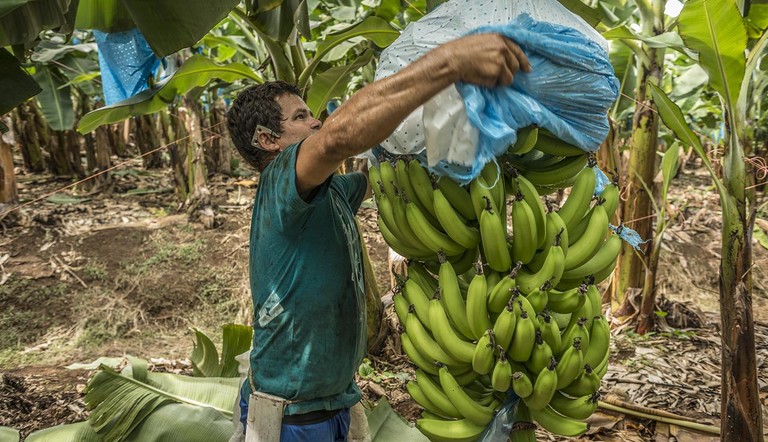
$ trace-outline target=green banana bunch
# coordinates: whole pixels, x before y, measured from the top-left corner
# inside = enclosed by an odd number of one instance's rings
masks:
[[[531,125],[518,129],[516,142],[507,152],[511,154],[522,155],[530,151],[537,144],[539,131],[538,127],[534,125]]]
[[[499,348],[499,357],[497,360],[491,375],[491,384],[494,390],[501,392],[507,392],[511,385],[512,373],[512,367],[506,357],[506,354],[503,348]]]
[[[482,196],[486,203],[485,209],[480,214],[479,218],[480,222],[480,231],[483,254],[490,268],[499,272],[506,272],[512,267],[512,260],[507,245],[507,234],[505,225],[493,208],[493,202],[486,196]]]
[[[557,388],[560,389],[565,388],[573,382],[579,374],[582,367],[583,357],[580,340],[577,338],[573,340],[573,344],[567,348],[559,360],[556,370],[558,376]]]
[[[458,278],[452,264],[441,254],[439,257],[441,263],[438,275],[439,284],[441,289],[441,300],[448,317],[455,326],[459,333],[468,339],[475,339],[474,334],[468,323],[466,305],[462,296]]]
[[[483,406],[474,401],[460,386],[446,367],[439,368],[439,381],[445,394],[457,410],[467,419],[474,424],[483,426],[488,424],[492,420],[495,410],[489,407]]]
[[[476,440],[484,432],[485,426],[475,424],[467,419],[450,420],[427,419],[423,418],[416,421],[416,427],[426,436],[432,441],[455,442],[467,442]]]
[[[466,305],[466,317],[469,328],[472,334],[471,338],[480,339],[486,331],[492,327],[487,308],[487,300],[488,294],[486,278],[483,272],[482,265],[478,263],[476,267],[476,273],[469,285],[467,292]]]
[[[576,420],[584,420],[591,416],[597,408],[598,404],[599,393],[595,393],[573,398],[560,394],[556,394],[550,403],[550,405],[554,411],[568,418]]]
[[[513,261],[520,262],[524,264],[530,262],[537,250],[539,238],[537,231],[537,223],[530,205],[525,200],[522,193],[517,193],[512,204],[512,210],[511,214],[513,229],[512,249],[511,256]]]
[[[451,325],[444,309],[440,301],[441,298],[438,292],[429,303],[429,317],[432,328],[432,334],[442,350],[447,354],[456,360],[465,363],[471,363],[475,349],[475,345],[463,339]]]
[[[557,413],[549,406],[538,409],[534,409],[529,406],[532,418],[543,428],[554,434],[569,437],[576,437],[585,433],[589,427],[586,423],[563,416]]]
[[[536,410],[541,410],[547,406],[557,390],[557,374],[556,370],[557,362],[553,357],[548,366],[543,369],[537,376],[533,385],[533,392],[527,397],[523,398],[524,402],[531,411]]]
[[[481,375],[485,375],[491,372],[494,365],[495,360],[494,356],[495,342],[492,328],[488,330],[478,339],[473,356],[472,363],[472,367],[475,372]]]
[[[442,228],[450,238],[463,247],[469,249],[474,248],[480,243],[480,233],[477,228],[469,226],[465,223],[460,214],[454,208],[439,188],[435,188],[433,197],[435,214]]]

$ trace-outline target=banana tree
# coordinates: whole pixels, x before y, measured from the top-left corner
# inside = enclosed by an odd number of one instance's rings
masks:
[[[722,209],[721,259],[719,276],[722,350],[722,378],[721,433],[724,441],[764,441],[760,398],[758,394],[754,332],[751,297],[752,285],[751,273],[752,265],[751,242],[756,213],[754,190],[750,190],[743,141],[746,137],[747,104],[753,85],[752,79],[768,43],[768,33],[763,28],[761,37],[749,47],[746,22],[734,0],[692,0],[685,4],[679,18],[680,34],[687,47],[698,56],[698,62],[707,73],[710,85],[719,95],[725,126],[724,153],[721,159],[721,179],[706,154],[700,140],[688,125],[679,107],[670,100],[661,88],[654,87],[653,93],[665,124],[685,143],[694,149],[710,172],[718,192]],[[750,8],[740,8],[745,14]]]

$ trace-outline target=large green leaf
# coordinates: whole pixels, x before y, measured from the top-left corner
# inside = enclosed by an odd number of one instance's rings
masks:
[[[131,116],[149,114],[162,110],[172,103],[178,95],[185,94],[194,88],[204,86],[214,79],[230,82],[242,79],[248,79],[258,82],[263,82],[262,78],[251,69],[241,63],[233,63],[225,65],[218,65],[204,57],[197,55],[191,57],[169,78],[159,83],[156,88],[143,91],[135,96],[121,102],[95,110],[83,116],[78,124],[78,132],[87,133],[101,125],[121,121]]]
[[[626,26],[620,26],[601,33],[603,37],[610,40],[615,39],[623,39],[638,40],[642,41],[652,48],[668,48],[681,49],[685,47],[680,35],[674,32],[666,32],[662,34],[650,37],[638,35]]]
[[[61,71],[68,80],[68,84],[72,85],[87,96],[94,97],[102,94],[100,80],[96,80],[100,75],[100,71],[98,63],[95,57],[91,58],[80,57],[73,54],[70,54],[59,61],[63,65]]]
[[[751,4],[748,17],[745,18],[745,22],[750,38],[759,38],[763,32],[768,28],[768,4]]]
[[[139,0],[122,0],[134,21],[156,55],[164,57],[184,48],[190,47],[196,43],[218,23],[225,18],[234,7],[238,4],[240,0],[195,0],[173,1]]]
[[[185,404],[171,403],[158,408],[153,412],[127,437],[126,442],[228,442],[234,432],[234,426],[231,419],[211,408],[190,406]]]
[[[679,167],[679,163],[678,161],[680,148],[678,142],[674,142],[666,151],[663,155],[662,162],[662,166],[661,166],[663,178],[661,194],[662,200],[666,200],[670,183],[676,174]]]
[[[33,96],[37,94],[42,90],[32,77],[22,68],[18,60],[9,52],[5,48],[0,48],[0,78],[3,78],[0,82],[0,115],[4,114]]]
[[[42,41],[35,49],[30,58],[33,62],[46,63],[63,58],[69,54],[74,52],[81,56],[84,56],[91,53],[96,54],[98,49],[96,43],[69,44],[65,44],[60,42]]]
[[[251,326],[236,324],[228,324],[223,327],[223,343],[221,355],[221,377],[239,377],[239,362],[234,358],[247,351],[251,348],[253,335],[253,329]]]
[[[268,10],[261,9],[252,15],[252,21],[259,30],[271,38],[279,42],[284,43],[288,41],[290,36],[297,30],[306,38],[310,38],[311,34],[309,29],[308,10],[307,5],[305,0],[283,0],[279,6]]]
[[[0,17],[2,17],[19,7],[30,1],[31,0],[5,0],[0,3]]]
[[[609,59],[614,69],[615,75],[620,81],[621,92],[619,97],[616,101],[612,110],[611,115],[613,119],[618,119],[623,112],[634,106],[634,101],[631,99],[635,85],[636,79],[635,54],[629,47],[622,43],[618,42],[610,44]]]
[[[129,30],[137,26],[132,17],[122,0],[80,0],[75,25],[79,29],[95,29],[104,32],[120,32]]]
[[[307,104],[313,115],[319,115],[325,108],[326,104],[330,99],[343,96],[345,94],[350,76],[361,67],[369,63],[372,57],[372,50],[368,49],[350,65],[333,67],[314,77],[313,83],[307,95]]]
[[[672,80],[674,88],[671,94],[670,94],[672,98],[682,98],[698,92],[707,84],[708,80],[707,74],[699,64],[692,64],[690,67],[684,70],[678,75],[673,77]]]
[[[37,97],[42,112],[46,119],[50,128],[54,130],[65,130],[72,129],[74,125],[74,105],[72,99],[71,87],[66,85],[67,82],[59,71],[47,65],[37,65],[37,71],[34,75],[35,80],[42,86],[42,91]]]
[[[220,375],[221,371],[221,367],[219,364],[219,355],[215,345],[209,337],[203,332],[194,328],[195,337],[195,341],[193,345],[193,350],[190,356],[190,360],[192,364],[194,376],[203,377],[216,377]]]
[[[754,74],[759,68],[759,64],[768,46],[768,30],[766,30],[757,42],[752,48],[747,59],[745,70],[745,74],[741,85],[740,96],[737,104],[740,115],[745,115],[747,107],[747,101],[752,98],[750,92],[753,89],[751,84]]]
[[[597,26],[601,19],[600,13],[595,9],[588,6],[579,0],[558,0],[561,4],[573,13],[579,16],[592,27]]]
[[[183,398],[194,403],[212,407],[228,415],[232,414],[236,397],[239,393],[240,383],[239,377],[211,377],[205,378],[179,375],[171,373],[153,372],[147,372],[147,384],[163,391]]]
[[[51,29],[57,29],[66,25],[68,17],[67,13],[71,4],[76,7],[77,3],[75,0],[35,0],[13,7],[13,3],[8,7],[12,9],[0,18],[0,47],[9,46],[31,42],[36,39],[41,31]],[[8,10],[5,6],[1,8]]]
[[[298,84],[300,88],[304,88],[307,84],[309,79],[318,65],[329,51],[343,42],[358,37],[363,37],[371,41],[381,48],[387,47],[399,37],[400,32],[392,27],[388,22],[378,17],[371,16],[360,22],[342,31],[327,35],[325,39],[318,44],[317,50],[313,59],[302,73],[299,79]]]
[[[33,432],[24,440],[27,442],[103,442],[103,440],[95,431],[87,421],[70,424],[59,425]]]
[[[0,442],[18,442],[20,439],[20,435],[17,429],[9,427],[4,426],[0,426]]]
[[[699,54],[699,62],[708,74],[710,84],[720,95],[726,108],[735,111],[745,71],[747,35],[745,27],[734,0],[691,0],[686,2],[679,16],[679,32],[687,47]]]

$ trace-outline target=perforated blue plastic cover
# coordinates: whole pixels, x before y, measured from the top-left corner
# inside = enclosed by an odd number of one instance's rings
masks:
[[[104,98],[107,105],[122,101],[135,95],[149,87],[148,80],[160,64],[161,59],[156,56],[137,27],[129,31],[106,33],[97,30],[93,31],[98,47],[99,60]]]

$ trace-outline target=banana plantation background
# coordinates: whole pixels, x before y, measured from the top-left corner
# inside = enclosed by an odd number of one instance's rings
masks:
[[[298,84],[314,114],[324,118],[333,106],[373,80],[379,55],[409,25],[442,2],[397,0],[189,0],[185,2],[152,2],[145,0],[8,0],[0,2],[0,224],[0,440],[77,440],[162,438],[162,430],[199,434],[201,428],[226,440],[238,376],[233,356],[249,349],[251,313],[246,274],[250,204],[259,179],[235,154],[226,131],[225,112],[238,90],[266,80],[281,79]],[[768,382],[768,205],[764,192],[768,174],[768,2],[741,0],[562,0],[610,41],[610,59],[621,85],[621,95],[610,111],[611,132],[598,152],[599,166],[619,179],[621,203],[615,218],[647,240],[638,252],[625,243],[612,279],[600,287],[613,324],[612,361],[602,389],[605,402],[619,409],[601,408],[587,439],[614,440],[764,440]],[[386,403],[411,423],[420,412],[403,387],[414,372],[401,351],[398,322],[392,311],[390,263],[371,203],[365,203],[358,219],[368,246],[369,354],[357,377],[369,406]],[[96,40],[99,34],[136,29],[143,33],[159,65],[143,89],[129,99],[106,105]],[[111,427],[91,426],[109,405],[144,410],[143,416]],[[192,416],[202,427],[175,428],[170,424],[179,413]]]

